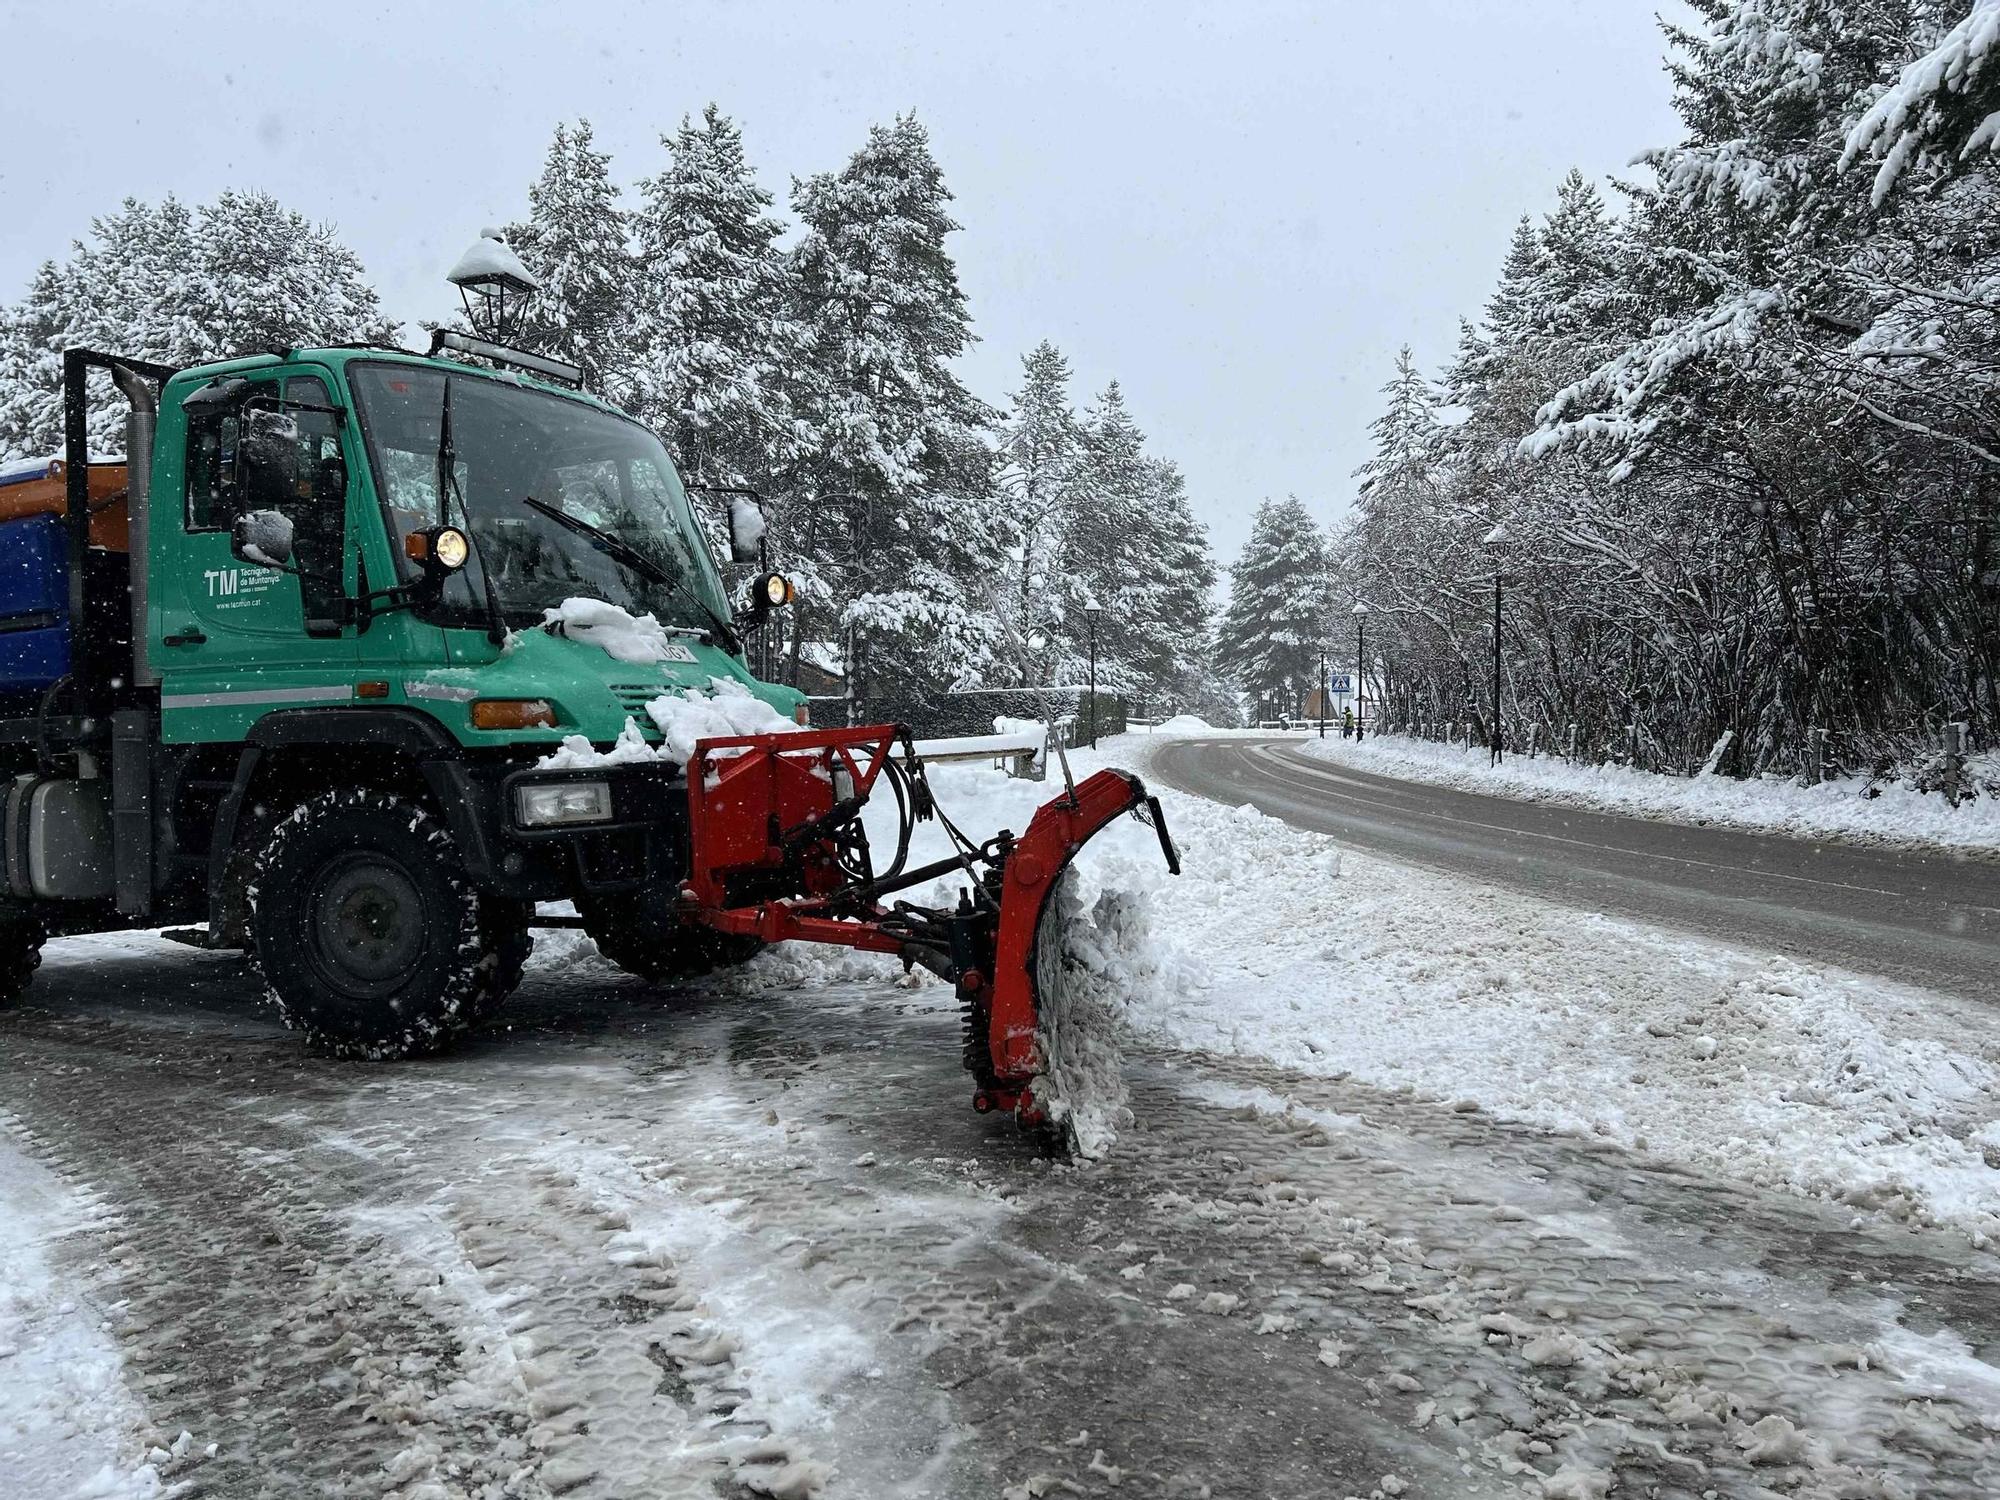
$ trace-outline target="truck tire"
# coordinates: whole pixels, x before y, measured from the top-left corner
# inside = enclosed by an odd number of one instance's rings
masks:
[[[490,976],[478,986],[472,1004],[470,1021],[476,1025],[488,1021],[520,985],[533,942],[530,925],[534,912],[533,904],[488,897],[481,903],[482,951],[493,955],[494,963]]]
[[[589,899],[577,903],[587,933],[606,960],[629,973],[656,984],[676,983],[748,961],[765,946],[759,939],[726,934],[678,920],[663,908],[663,900],[644,891]]]
[[[317,1048],[341,1056],[383,1059],[434,1052],[494,1008],[519,981],[528,946],[523,906],[484,895],[470,882],[444,823],[415,800],[369,788],[319,793],[281,819],[258,854],[248,892],[253,955],[283,1022]]]
[[[40,925],[34,921],[0,920],[0,1009],[18,1002],[25,995],[33,975],[41,962],[41,950],[45,935]]]

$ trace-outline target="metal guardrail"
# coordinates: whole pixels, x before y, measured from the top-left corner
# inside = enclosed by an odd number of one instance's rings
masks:
[[[928,763],[967,763],[986,762],[1006,769],[1011,777],[1039,781],[1046,779],[1049,749],[1061,747],[1062,721],[982,736],[963,736],[916,741],[913,747],[918,758]]]

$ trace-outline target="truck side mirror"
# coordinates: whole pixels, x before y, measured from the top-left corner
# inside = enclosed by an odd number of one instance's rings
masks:
[[[743,494],[731,496],[728,515],[732,561],[741,562],[754,562],[761,559],[767,524],[761,503],[753,497]]]
[[[231,527],[231,552],[237,559],[263,567],[284,568],[290,564],[294,546],[294,526],[292,520],[281,512],[270,509],[259,509],[237,516]]]

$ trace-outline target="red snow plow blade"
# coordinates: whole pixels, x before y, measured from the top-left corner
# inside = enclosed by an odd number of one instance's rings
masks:
[[[688,766],[690,852],[684,895],[687,920],[727,933],[773,941],[810,941],[895,954],[908,966],[919,964],[955,984],[965,1016],[965,1061],[975,1080],[977,1110],[1014,1110],[1027,1124],[1041,1121],[1031,1086],[1040,1070],[1037,941],[1051,893],[1078,850],[1117,816],[1131,811],[1155,828],[1170,871],[1180,868],[1158,801],[1135,774],[1102,769],[1041,806],[1019,836],[1005,830],[975,845],[938,810],[906,728],[873,727],[701,740]],[[860,813],[878,783],[888,781],[901,809],[897,849],[879,870]],[[906,864],[913,825],[935,817],[954,844],[953,856],[911,869]],[[955,874],[965,877],[954,908],[933,908],[890,899],[897,893]]]

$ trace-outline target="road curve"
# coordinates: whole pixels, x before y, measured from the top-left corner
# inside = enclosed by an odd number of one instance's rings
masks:
[[[2000,1002],[2000,864],[1952,855],[1863,847],[1634,818],[1484,795],[1377,775],[1302,755],[1294,741],[1180,740],[1150,749],[1154,778],[1182,791],[1260,810],[1384,856],[1520,889],[1567,904],[1979,999]]]

